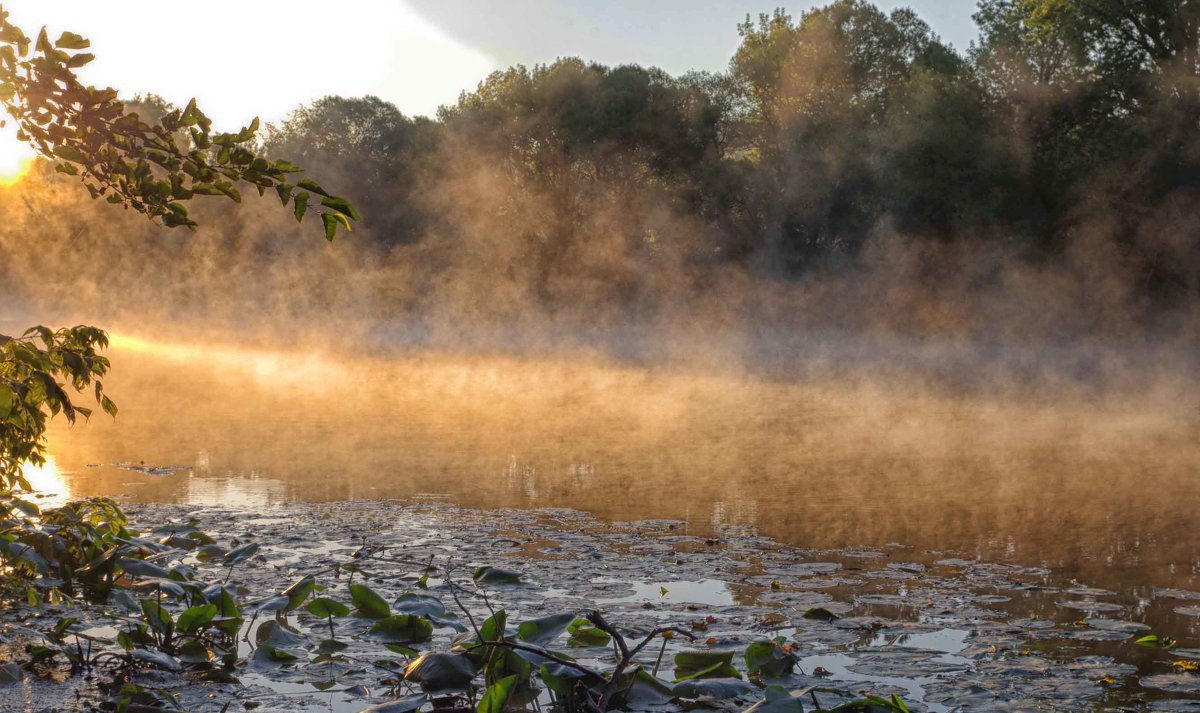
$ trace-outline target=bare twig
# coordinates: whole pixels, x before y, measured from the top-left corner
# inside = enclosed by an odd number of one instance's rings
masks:
[[[677,633],[691,640],[696,639],[693,634],[677,627],[662,627],[654,629],[638,644],[631,650],[621,633],[604,619],[599,611],[593,610],[586,615],[587,620],[593,624],[596,628],[610,635],[620,651],[620,656],[614,669],[602,691],[597,707],[602,711],[607,710],[612,698],[617,694],[621,676],[629,666],[636,655],[655,638],[669,631]]]

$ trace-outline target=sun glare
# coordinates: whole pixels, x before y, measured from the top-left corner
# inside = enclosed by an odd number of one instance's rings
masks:
[[[0,186],[7,186],[17,182],[29,172],[36,155],[32,148],[17,139],[15,127],[10,123],[0,130]]]
[[[40,504],[60,504],[70,498],[70,488],[57,466],[55,457],[51,455],[46,457],[45,463],[39,467],[25,462],[21,467],[21,472],[35,492],[42,494],[44,498]]]

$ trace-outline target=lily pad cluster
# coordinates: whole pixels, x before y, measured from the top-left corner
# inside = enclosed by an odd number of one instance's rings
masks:
[[[1186,666],[1188,648],[1140,624],[1098,615],[1079,620],[1077,609],[1055,605],[1065,597],[1113,598],[1099,591],[1073,595],[1050,586],[1049,572],[958,560],[897,569],[859,557],[839,562],[834,554],[797,551],[752,537],[725,537],[718,546],[658,524],[605,525],[577,513],[479,512],[438,505],[404,506],[389,503],[290,506],[269,518],[225,509],[190,512],[180,506],[152,506],[135,513],[138,521],[158,524],[145,534],[130,533],[131,548],[115,561],[113,587],[105,602],[93,604],[42,586],[38,606],[0,618],[0,642],[21,643],[25,653],[9,676],[53,699],[53,691],[79,693],[96,708],[152,706],[203,712],[244,709],[417,711],[448,706],[493,711],[552,705],[575,711],[705,708],[724,710],[950,710],[966,706],[1064,705],[1067,700],[1121,700],[1120,695],[1179,697],[1197,674]],[[1005,613],[1017,594],[1041,599],[1060,619],[1019,618]],[[1079,647],[1115,652],[1162,652],[1142,669],[1097,652],[1079,656]],[[523,531],[537,549],[494,546],[499,531],[506,538]],[[104,685],[92,691],[85,683],[88,676]]]

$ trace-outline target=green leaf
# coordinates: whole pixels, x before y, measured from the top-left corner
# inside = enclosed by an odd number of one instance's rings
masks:
[[[299,223],[303,218],[306,212],[310,194],[306,193],[296,193],[294,199],[294,216]]]
[[[611,635],[593,626],[587,619],[577,618],[568,626],[567,631],[569,635],[567,645],[573,647],[594,647],[607,646],[611,640]]]
[[[519,625],[517,635],[519,639],[544,648],[565,631],[575,618],[573,614],[568,613],[549,616],[523,622]]]
[[[256,657],[264,658],[270,661],[277,662],[287,662],[297,660],[297,655],[283,649],[267,644],[259,645],[255,653]]]
[[[13,412],[16,401],[15,394],[11,388],[4,384],[0,384],[0,421],[6,420]]]
[[[214,619],[218,612],[218,608],[213,604],[204,604],[191,607],[180,614],[177,624],[178,630],[184,633],[193,633],[206,625]]]
[[[346,200],[340,197],[334,196],[327,196],[321,200],[321,205],[328,207],[343,214],[356,221],[361,219],[361,217],[355,208]]]
[[[518,675],[511,675],[500,679],[487,688],[477,707],[477,713],[503,713],[510,697],[517,684]]]
[[[492,642],[501,641],[505,634],[507,615],[505,610],[499,610],[485,620],[479,630],[479,639],[483,642]]]
[[[307,604],[307,611],[315,616],[323,619],[327,619],[331,617],[341,617],[349,615],[350,609],[345,605],[333,599],[325,597],[320,597],[314,599]]]
[[[1175,646],[1176,640],[1170,637],[1162,637],[1155,634],[1151,634],[1137,639],[1135,643],[1142,646],[1153,648],[1171,648]]]
[[[219,191],[230,198],[236,203],[242,203],[242,197],[239,191],[231,184],[223,181],[219,181],[215,185]]]
[[[764,698],[749,708],[746,713],[753,711],[757,713],[803,713],[804,709],[800,699],[794,696],[786,689],[778,685],[772,685],[767,687]]]
[[[315,579],[312,575],[308,575],[294,583],[282,592],[280,596],[287,597],[287,603],[283,611],[290,611],[294,610],[300,606],[316,588],[316,584]]]
[[[426,642],[432,638],[433,626],[428,620],[414,615],[402,614],[387,617],[375,623],[368,632],[371,636],[387,643],[405,644]]]
[[[390,608],[385,600],[368,586],[360,584],[352,584],[349,589],[353,605],[360,616],[377,619],[387,617],[391,614]]]
[[[747,646],[744,655],[744,661],[748,672],[752,675],[759,675],[778,678],[792,673],[795,661],[794,657],[784,650],[782,641],[775,640],[761,640],[753,642]]]
[[[200,195],[205,195],[218,196],[223,195],[222,191],[214,184],[205,182],[191,184],[190,190],[194,193]]]
[[[141,607],[147,622],[153,630],[162,635],[169,638],[174,626],[174,622],[169,612],[154,600],[141,600]]]
[[[345,228],[348,232],[352,230],[347,217],[339,213],[322,213],[322,219],[324,227],[326,239],[332,242],[336,236],[337,229],[339,225]]]
[[[309,179],[302,179],[295,184],[300,188],[324,196],[329,197],[330,195],[317,183]]]
[[[741,678],[740,672],[732,666],[733,651],[681,651],[674,656],[676,682],[695,679],[708,678]]]

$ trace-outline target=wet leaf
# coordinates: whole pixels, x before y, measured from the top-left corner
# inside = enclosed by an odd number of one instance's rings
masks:
[[[395,600],[393,604],[393,612],[413,614],[425,617],[440,627],[448,627],[460,631],[465,631],[465,627],[459,622],[455,614],[448,612],[440,599],[430,595],[406,593]]]
[[[251,543],[236,548],[225,554],[223,558],[223,564],[227,567],[233,567],[248,560],[256,554],[260,549],[259,543]]]
[[[348,644],[335,639],[325,639],[320,642],[318,646],[318,652],[325,654],[330,654],[339,652],[348,648]]]
[[[755,713],[803,713],[804,709],[800,698],[793,696],[787,689],[777,685],[767,686],[764,694],[764,698],[747,709],[747,713],[751,711]]]
[[[132,558],[122,558],[117,561],[117,567],[128,574],[135,576],[167,580],[171,579],[170,572],[161,566],[143,560]]]
[[[312,575],[308,575],[299,580],[281,592],[280,596],[288,598],[284,611],[290,611],[294,610],[303,604],[310,594],[314,592],[316,588],[316,583],[315,579]]]
[[[258,647],[255,652],[255,658],[278,663],[283,663],[297,660],[298,656],[288,651],[268,644],[263,644]]]
[[[255,633],[255,641],[259,646],[268,645],[276,647],[300,647],[307,641],[303,636],[287,628],[276,621],[265,621],[259,625]]]
[[[694,679],[711,678],[741,678],[741,673],[732,666],[733,651],[709,650],[692,650],[678,652],[674,657],[676,682]]]
[[[432,638],[433,626],[428,620],[418,616],[406,614],[387,616],[375,623],[369,631],[369,635],[385,642],[402,644],[426,642]]]
[[[822,621],[833,621],[839,619],[839,617],[823,607],[815,607],[807,610],[802,614],[803,618],[808,619]]]
[[[178,630],[184,633],[193,633],[211,622],[216,616],[218,612],[218,608],[213,604],[204,604],[191,607],[180,614],[177,623]]]
[[[682,698],[696,698],[707,697],[719,700],[734,698],[745,698],[755,694],[757,690],[753,685],[738,679],[690,679],[676,684],[672,690],[674,696]]]
[[[147,663],[166,670],[176,672],[181,670],[182,668],[178,660],[172,656],[160,651],[138,648],[130,652],[134,659],[143,663]]]
[[[358,614],[362,617],[380,619],[391,615],[391,609],[385,600],[368,586],[359,584],[349,586],[352,602]]]
[[[522,640],[537,646],[547,646],[566,630],[575,619],[575,615],[568,613],[539,618],[523,622],[518,626],[517,637]]]
[[[203,642],[197,639],[193,639],[178,648],[178,656],[179,660],[185,663],[196,664],[208,663],[212,658],[211,652]]]
[[[514,570],[497,567],[487,566],[481,566],[474,571],[473,576],[474,581],[479,584],[500,584],[519,583],[521,577],[520,573]]]
[[[345,605],[333,599],[325,597],[319,597],[310,601],[306,607],[307,611],[318,618],[327,619],[333,617],[341,617],[349,615],[350,609]]]
[[[593,626],[586,618],[575,618],[566,629],[569,635],[567,645],[573,647],[596,647],[607,646],[611,640],[611,635]]]
[[[478,667],[474,659],[466,654],[430,653],[415,660],[405,669],[404,680],[418,683],[426,692],[437,692],[466,690],[478,672]]]
[[[1151,634],[1137,639],[1135,643],[1142,646],[1153,648],[1170,648],[1174,646],[1176,642],[1172,637],[1162,637],[1155,634]]]
[[[476,709],[477,713],[503,713],[508,703],[509,698],[517,685],[518,675],[510,675],[500,679],[487,688]]]
[[[773,678],[785,676],[791,673],[794,667],[795,659],[789,652],[785,651],[780,640],[761,640],[752,643],[745,649],[744,660],[748,673]]]
[[[399,699],[394,701],[383,703],[363,709],[360,713],[413,713],[419,710],[428,698],[423,694],[416,694]]]

